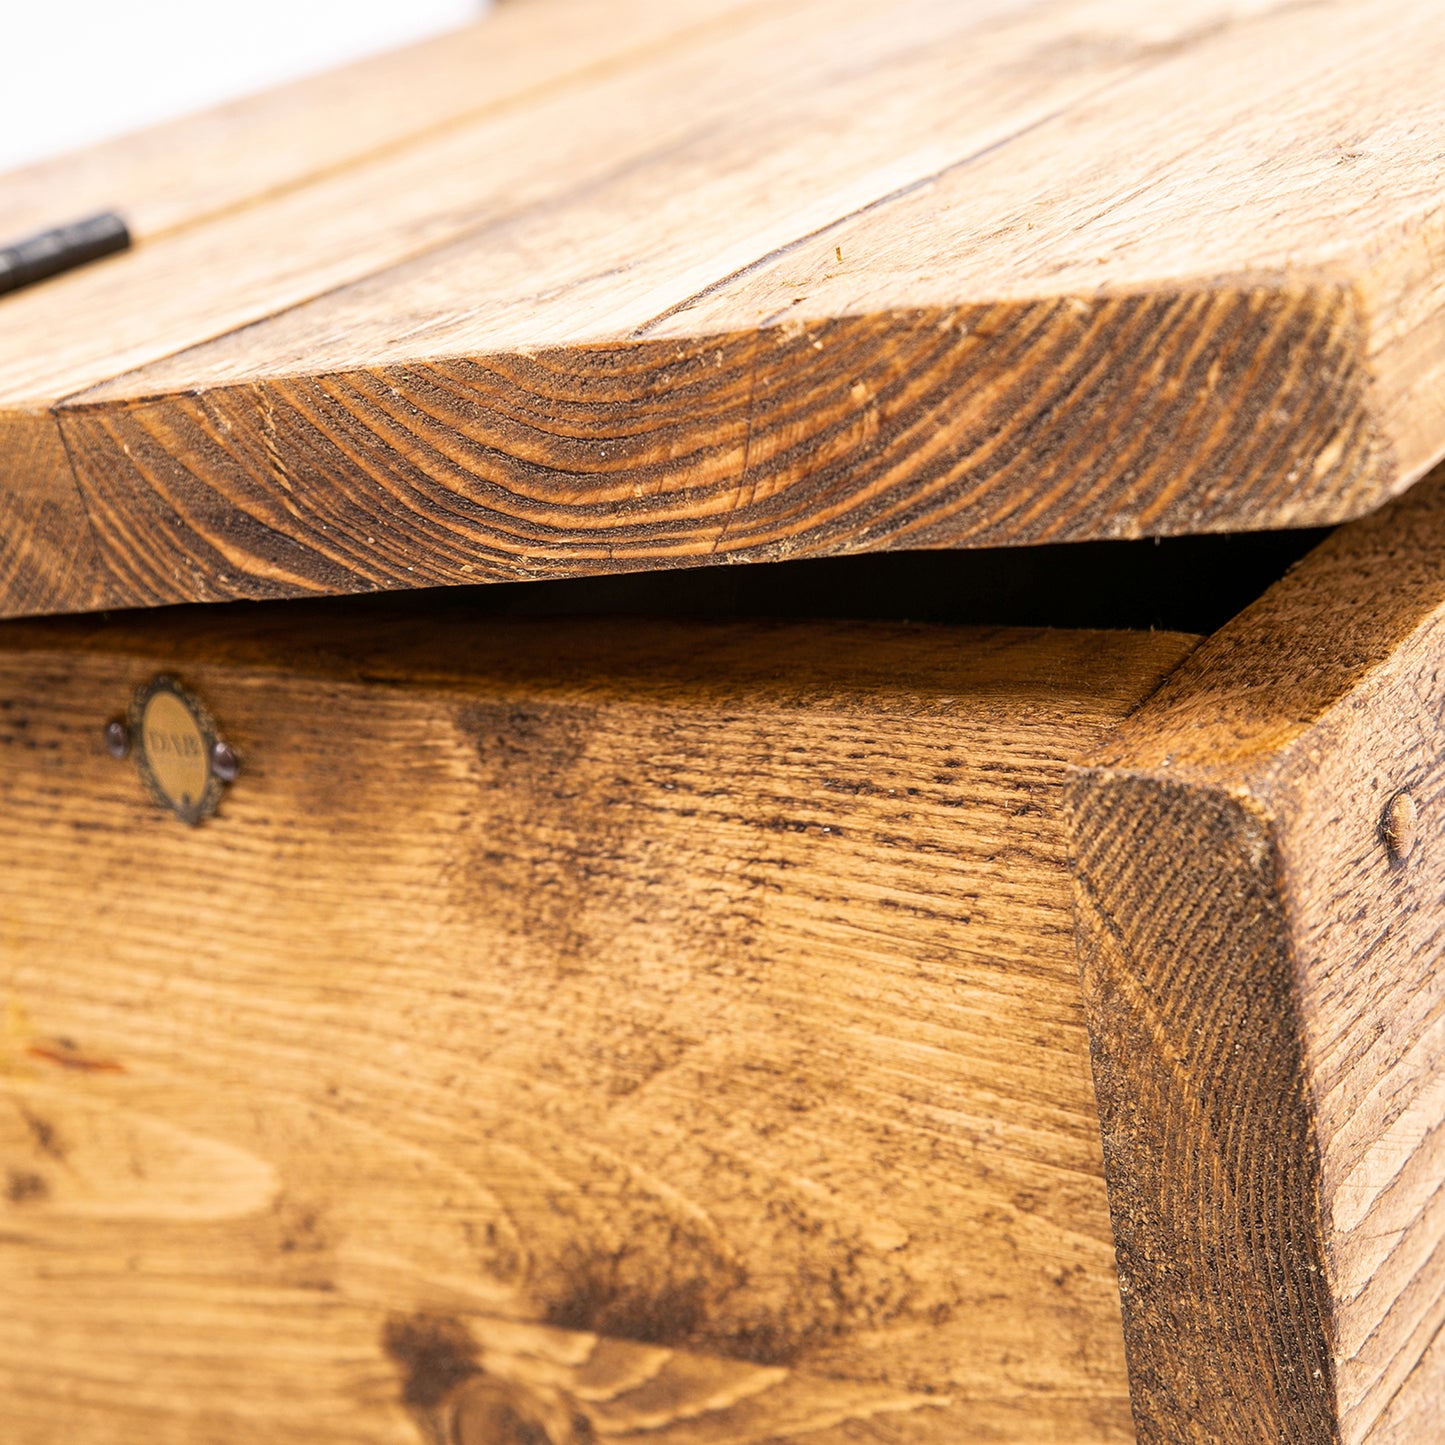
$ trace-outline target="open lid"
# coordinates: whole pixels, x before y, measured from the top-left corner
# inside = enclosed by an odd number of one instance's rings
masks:
[[[1445,213],[1439,187],[1445,148],[1445,10],[1434,0],[754,0],[515,0],[469,30],[0,179],[0,238],[116,210],[135,236],[132,249],[0,297],[0,614],[362,591],[902,548],[944,548],[1324,524],[1372,509],[1445,455]]]

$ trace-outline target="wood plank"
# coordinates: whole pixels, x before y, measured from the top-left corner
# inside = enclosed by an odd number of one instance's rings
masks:
[[[1424,0],[1385,13],[1377,0],[1152,6],[1125,0],[977,7],[918,0],[887,8],[798,0],[729,16],[707,43],[669,45],[648,63],[580,83],[329,180],[12,299],[0,345],[0,406],[58,411],[96,531],[109,594],[126,603],[289,595],[906,546],[976,545],[1315,523],[1360,513],[1411,481],[1445,446],[1434,368],[1445,349],[1433,295],[1436,209],[1429,137],[1445,124],[1433,77],[1445,45],[1445,20]]]
[[[535,99],[549,89],[617,64],[743,8],[747,0],[565,0],[529,0],[528,7],[501,8],[471,26],[8,173],[0,183],[0,238],[4,241],[102,210],[122,211],[135,238],[147,240],[297,187],[386,151],[415,144],[487,114]]]
[[[1073,943],[1060,794],[1067,757],[1092,744],[1193,645],[1178,635],[796,626],[329,621],[297,605],[5,630],[0,640],[0,1011],[0,1407],[15,1445],[140,1439],[173,1442],[637,1441],[666,1445],[1130,1441],[1111,1239]],[[148,800],[132,765],[105,756],[99,726],[162,668],[200,691],[244,766],[214,820],[187,830]]]
[[[1445,1314],[1445,976],[1441,976],[1445,757],[1445,472],[1377,516],[1341,530],[1235,622],[1207,642],[1071,783],[1081,937],[1139,1435],[1144,1442],[1412,1442],[1433,1439],[1445,1414],[1445,1363],[1437,1344]]]
[[[0,407],[39,407],[327,292],[516,212],[548,205],[619,164],[635,163],[739,106],[762,100],[791,70],[782,59],[760,68],[752,89],[738,89],[741,76],[725,74],[762,39],[776,48],[819,26],[828,0],[781,0],[763,24],[687,28],[673,43],[588,72],[513,104],[356,161],[301,185],[152,240],[150,244],[6,297],[0,341]],[[804,79],[840,66],[849,49],[879,36],[881,23],[857,0],[836,11],[838,37],[801,70]],[[903,31],[903,44],[914,44],[936,31],[918,24]],[[658,89],[659,72],[675,79]]]
[[[980,47],[975,17],[961,17],[950,0],[913,0],[888,23],[861,0],[790,0],[750,23],[673,46],[657,63],[623,66],[394,154],[347,169],[301,190],[8,298],[0,354],[0,400],[5,406],[46,404],[290,307],[463,236],[565,208],[568,202],[641,169],[674,189],[684,160],[705,169],[719,144],[731,144],[741,167],[798,121],[798,100],[785,87],[804,85],[815,121],[842,126],[810,185],[863,184],[915,175],[939,157],[939,137],[926,128],[951,119],[965,143],[986,143],[1006,135],[1011,118],[1042,115],[1040,105],[1083,93],[1120,72],[1119,61],[1084,61],[1041,91],[1018,75],[1018,51],[1042,36],[1037,17],[1006,18],[1020,0],[995,0],[1004,25]],[[912,98],[913,147],[899,156],[899,135],[866,120],[901,89],[921,86],[925,95]],[[937,111],[962,80],[982,89]],[[860,48],[874,54],[875,65],[860,70],[855,61]],[[177,295],[176,276],[197,278]],[[796,161],[786,183],[804,181]],[[927,53],[937,44],[949,45],[944,57]]]
[[[31,456],[54,455],[51,406],[68,393],[288,307],[490,220],[501,225],[519,210],[555,208],[567,194],[597,185],[597,177],[646,165],[729,125],[753,148],[791,84],[821,88],[829,98],[826,115],[835,128],[865,120],[905,80],[908,95],[923,85],[926,158],[911,170],[886,132],[828,148],[835,158],[821,175],[893,179],[936,163],[940,96],[974,142],[996,137],[1021,104],[1027,113],[1097,82],[1100,64],[1090,55],[1041,93],[1018,71],[1019,25],[979,46],[973,27],[989,10],[962,17],[951,4],[922,3],[886,18],[864,0],[776,4],[738,34],[705,32],[682,44],[668,67],[640,64],[593,76],[496,117],[492,115],[281,196],[7,299],[0,336],[0,409],[15,440],[0,457],[0,498],[6,513],[0,532],[6,570],[26,583],[0,594],[0,609],[15,613],[68,610],[155,600],[157,589],[117,575],[133,545],[117,541],[96,553],[89,537],[62,538],[58,554],[43,533],[33,544],[27,497],[70,497],[78,486],[66,457],[38,481],[29,469]],[[98,537],[129,536],[147,525],[146,504],[127,510],[122,471],[106,461]],[[232,594],[231,571],[223,562],[207,572],[158,558],[172,600]],[[886,74],[857,73],[857,54],[869,53]],[[943,29],[952,29],[953,47],[941,58],[931,53]],[[98,558],[93,572],[77,576],[72,554]],[[1118,73],[1120,61],[1104,56],[1105,75]],[[194,286],[176,286],[178,274],[198,278]],[[240,589],[255,590],[243,568]],[[1018,0],[999,0],[1002,15]]]

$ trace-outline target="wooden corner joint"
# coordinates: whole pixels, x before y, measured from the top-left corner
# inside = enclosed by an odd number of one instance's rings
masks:
[[[1277,885],[1278,843],[1254,800],[1122,771],[1082,769],[1067,794],[1076,843],[1076,907],[1135,1410],[1142,1440],[1332,1440],[1334,1373],[1333,1326],[1323,1233],[1318,1132],[1306,1084],[1306,1049],[1286,912]]]
[[[1438,475],[1379,515],[1341,530],[1269,594],[1204,646],[1091,758],[1073,770],[1067,791],[1080,951],[1123,1300],[1133,1402],[1141,1441],[1385,1442],[1435,1438],[1445,1403],[1445,971],[1438,968],[1445,917],[1445,477]]]

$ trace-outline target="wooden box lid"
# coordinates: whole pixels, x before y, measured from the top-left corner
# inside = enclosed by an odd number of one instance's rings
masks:
[[[11,237],[113,208],[131,225],[133,249],[0,298],[0,615],[371,590],[888,549],[962,547],[1333,523],[1376,507],[1445,455],[1445,213],[1438,190],[1445,135],[1445,12],[1436,1],[1098,0],[517,0],[468,30],[0,180],[0,236]]]

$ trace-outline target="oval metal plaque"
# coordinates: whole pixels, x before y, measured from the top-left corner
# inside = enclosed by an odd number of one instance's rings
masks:
[[[224,787],[212,770],[212,756],[218,739],[214,722],[202,704],[172,677],[159,676],[138,691],[130,708],[130,736],[139,771],[155,801],[188,824],[195,825],[215,812]]]

